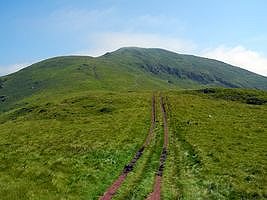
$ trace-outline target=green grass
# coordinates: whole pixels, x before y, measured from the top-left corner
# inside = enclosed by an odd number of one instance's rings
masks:
[[[163,199],[267,199],[267,93],[259,90],[210,88],[205,90],[200,88],[218,86],[267,89],[267,78],[217,61],[188,55],[182,55],[159,49],[124,48],[97,58],[80,56],[58,57],[42,61],[11,75],[0,77],[0,199],[97,199],[117,177],[143,143],[148,133],[150,123],[151,101],[152,91],[163,91],[168,97],[168,118],[170,133],[170,144],[163,178],[162,193]],[[162,122],[159,105],[157,105],[157,126],[153,140],[138,162],[135,169],[128,176],[115,198],[116,199],[144,199],[152,190],[155,173],[158,167],[163,137]],[[181,88],[192,90],[177,91]]]
[[[171,130],[171,139],[170,154],[167,161],[167,166],[164,177],[165,181],[163,190],[165,199],[263,199],[267,198],[267,161],[266,157],[267,153],[267,105],[254,105],[238,102],[240,101],[228,101],[217,98],[216,99],[197,94],[194,95],[185,93],[169,94],[169,105],[170,109],[169,113]],[[233,96],[241,91],[232,90]],[[247,95],[248,94],[247,90],[242,92]],[[229,97],[230,91],[227,92]]]
[[[48,59],[34,64],[15,73],[0,78],[0,112],[6,111],[18,106],[17,103],[25,98],[31,97],[34,95],[57,93],[65,94],[90,91],[144,91],[172,89],[195,89],[205,87],[213,86],[249,88],[255,88],[267,90],[267,78],[227,64],[218,61],[194,56],[178,54],[160,49],[128,48],[123,48],[114,52],[95,58],[87,56],[65,56]]]
[[[163,125],[160,105],[157,102],[156,107],[156,121],[158,121],[154,130],[150,145],[145,149],[144,153],[137,163],[133,171],[127,177],[127,178],[122,186],[114,197],[114,200],[135,199],[145,199],[152,191],[154,183],[155,175],[158,169],[160,156],[162,150],[163,142]],[[156,98],[156,101],[159,101],[159,98]]]
[[[151,102],[152,92],[134,92],[76,91],[78,92],[56,94],[44,92],[17,102],[16,107],[0,114],[0,199],[98,199],[114,180],[118,177],[122,170],[142,144],[147,136],[150,124]],[[163,93],[168,96],[167,106],[170,135],[170,142],[166,166],[163,176],[162,195],[163,199],[267,199],[267,158],[267,104],[255,105],[248,101],[252,97],[265,101],[267,92],[236,89],[215,89],[213,93],[205,93],[198,91],[171,91]],[[157,169],[163,141],[162,120],[159,105],[157,105],[157,127],[151,143],[137,163],[136,167],[129,175],[115,197],[115,199],[144,199],[152,190],[155,173]]]
[[[39,95],[40,97],[53,99],[53,95],[60,96],[81,93],[89,91],[94,92],[98,91],[103,92],[114,92],[121,91],[125,92],[130,91],[151,90],[155,88],[160,89],[164,89],[170,86],[166,80],[161,80],[158,78],[149,74],[145,74],[136,67],[129,67],[115,61],[103,58],[98,58],[75,56],[71,56],[67,57],[61,57],[49,59],[35,64],[16,73],[4,77],[0,77],[0,112],[6,111],[19,106],[18,103],[26,98],[31,98],[34,96]],[[177,86],[171,86],[173,88],[177,88]]]
[[[29,106],[11,111],[1,116],[0,151],[0,198],[11,199],[95,199],[102,194],[106,188],[118,175],[123,168],[124,164],[128,162],[145,138],[150,124],[150,94],[122,93],[118,94],[102,93],[93,94],[89,93],[82,96],[72,97],[63,99],[53,102],[43,100],[39,105]]]

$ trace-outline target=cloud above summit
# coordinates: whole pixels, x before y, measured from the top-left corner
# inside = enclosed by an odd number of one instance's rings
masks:
[[[205,50],[201,55],[205,57],[219,60],[248,70],[262,75],[267,76],[267,57],[264,55],[258,52],[248,49],[241,45],[233,47],[229,47],[222,45],[221,46],[211,49]]]

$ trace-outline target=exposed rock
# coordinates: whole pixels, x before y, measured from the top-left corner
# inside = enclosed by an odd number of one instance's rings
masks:
[[[2,95],[1,97],[0,95],[0,102],[5,102],[7,100],[7,96]]]

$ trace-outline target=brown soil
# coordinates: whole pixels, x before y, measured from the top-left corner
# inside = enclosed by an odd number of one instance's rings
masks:
[[[155,97],[153,94],[152,101],[151,122],[149,133],[143,145],[137,152],[134,157],[130,162],[130,163],[125,166],[121,174],[106,191],[103,196],[100,197],[99,200],[110,200],[120,187],[126,178],[128,174],[128,173],[132,171],[136,163],[140,157],[141,157],[146,146],[148,146],[151,140],[153,134],[154,126],[155,128],[156,116],[155,101]]]
[[[163,148],[160,159],[160,165],[155,178],[153,192],[149,194],[147,200],[160,200],[161,192],[161,184],[162,176],[167,156],[168,137],[168,130],[167,119],[167,115],[164,101],[162,95],[161,98],[161,105],[163,117],[164,129],[164,141]]]
[[[161,183],[161,179],[162,177],[157,175],[155,180],[154,189],[153,187],[153,192],[151,193],[150,194],[146,200],[160,200],[160,193]]]
[[[103,196],[98,199],[105,200],[110,200],[112,197],[116,192],[119,188],[125,179],[127,175],[128,174],[122,173],[122,175],[120,175],[118,179],[110,186]]]

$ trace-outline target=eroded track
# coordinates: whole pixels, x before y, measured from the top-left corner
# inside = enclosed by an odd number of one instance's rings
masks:
[[[161,95],[160,100],[160,101],[162,113],[164,128],[164,142],[162,152],[160,158],[160,164],[155,178],[153,192],[148,196],[147,200],[160,200],[161,192],[161,188],[162,176],[167,156],[168,138],[168,131],[167,116],[164,99]]]
[[[151,124],[150,127],[149,132],[145,141],[141,148],[138,150],[134,157],[124,168],[121,174],[106,191],[103,196],[100,197],[99,200],[108,200],[112,199],[112,198],[120,187],[126,178],[129,172],[130,172],[133,170],[136,163],[141,156],[142,156],[143,152],[145,149],[150,143],[152,137],[156,122],[156,100],[155,95],[153,95],[152,100],[151,120]]]

